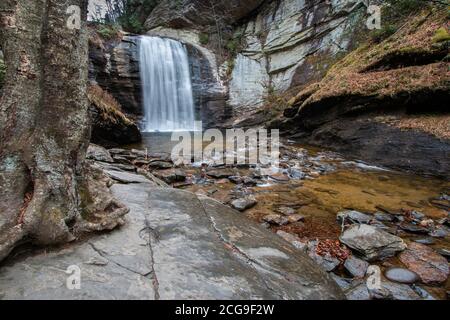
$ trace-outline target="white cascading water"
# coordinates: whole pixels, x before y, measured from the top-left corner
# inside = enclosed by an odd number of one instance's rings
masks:
[[[192,88],[187,49],[182,43],[171,39],[145,36],[140,38],[140,73],[142,85],[144,112],[145,116],[143,128],[144,133],[145,132],[195,131],[195,114]]]

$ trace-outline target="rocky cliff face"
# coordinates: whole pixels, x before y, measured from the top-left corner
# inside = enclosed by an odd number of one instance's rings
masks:
[[[142,114],[141,101],[141,87],[139,69],[138,39],[136,37],[119,34],[108,40],[103,39],[92,30],[90,40],[90,47],[89,54],[90,58],[89,73],[90,80],[97,83],[103,88],[108,90],[118,101],[122,106],[125,112],[131,114],[138,116]]]
[[[201,51],[208,62],[212,74],[216,74],[217,83],[214,87],[226,92],[221,99],[209,99],[215,101],[213,109],[222,113],[222,117],[238,117],[258,110],[267,96],[276,92],[283,92],[295,86],[300,86],[320,79],[333,63],[355,45],[355,30],[364,30],[361,26],[365,12],[365,6],[360,1],[352,0],[336,2],[287,0],[277,1],[235,1],[230,11],[223,7],[221,1],[212,1],[214,10],[198,1],[184,1],[183,8],[177,8],[173,1],[162,2],[151,14],[146,23],[149,33],[164,36],[169,36],[194,45]],[[205,32],[216,33],[215,24],[220,24],[221,32],[231,34],[228,50],[225,54],[211,45],[205,44]],[[217,38],[216,34],[209,37],[212,39]],[[228,100],[223,104],[223,97]]]

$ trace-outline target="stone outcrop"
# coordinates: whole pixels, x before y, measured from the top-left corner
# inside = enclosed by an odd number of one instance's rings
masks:
[[[161,26],[178,29],[181,28],[206,28],[211,25],[215,26],[219,18],[224,24],[232,24],[246,17],[262,4],[265,0],[248,0],[244,1],[238,0],[212,0],[208,1],[198,0],[169,0],[165,1],[161,1],[157,7],[153,11],[148,18],[145,24],[146,29],[152,29]]]
[[[338,58],[354,46],[358,36],[354,31],[358,29],[365,14],[364,7],[359,1],[342,1],[338,2],[285,0],[270,2],[261,8],[256,16],[240,28],[238,32],[242,37],[243,46],[235,60],[230,85],[230,103],[233,107],[236,115],[250,111],[262,105],[265,97],[276,92],[283,92],[294,86],[301,86],[320,79]]]
[[[125,226],[109,234],[96,236],[61,249],[47,250],[44,254],[24,255],[9,261],[0,269],[0,299],[141,299],[145,300],[164,299],[344,299],[343,294],[328,274],[321,270],[313,261],[276,235],[249,221],[239,213],[211,199],[183,191],[157,188],[154,183],[141,176],[134,175],[133,183],[117,184],[112,187],[115,196],[126,203],[130,210]],[[76,265],[81,271],[81,285],[79,290],[68,290],[66,286],[68,275],[65,270]]]
[[[448,74],[448,42],[437,39],[436,34],[446,23],[446,8],[435,8],[417,13],[404,24],[400,30],[380,43],[370,42],[354,51],[333,66],[322,80],[307,87],[289,102],[290,106],[284,112],[283,121],[274,121],[272,126],[279,127],[308,143],[333,149],[368,161],[393,168],[440,176],[448,179],[450,170],[448,117],[441,114],[448,112],[449,89]],[[421,116],[425,114],[435,113],[433,116]]]
[[[89,75],[91,82],[96,83],[104,89],[111,93],[114,97],[122,106],[125,112],[135,115],[142,115],[143,110],[141,106],[142,100],[139,66],[138,37],[127,35],[119,32],[110,39],[104,40],[95,30],[91,30],[89,53],[90,62],[89,67]]]
[[[90,103],[91,131],[91,142],[107,147],[114,147],[133,143],[140,142],[142,138],[140,131],[136,123],[129,119],[121,110],[121,106],[112,96],[109,92],[105,91],[98,86],[92,85],[88,88],[88,96]]]

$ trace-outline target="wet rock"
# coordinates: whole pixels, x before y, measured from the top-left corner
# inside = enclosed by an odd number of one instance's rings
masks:
[[[301,241],[300,238],[294,235],[278,229],[277,234],[278,235],[285,240],[290,243],[299,250],[306,251],[307,247],[307,243]]]
[[[306,178],[306,173],[303,172],[299,169],[293,168],[291,168],[288,170],[290,178],[298,180],[302,180]]]
[[[132,165],[128,165],[116,163],[112,163],[96,162],[95,164],[105,170],[122,171],[136,172],[136,167]]]
[[[437,249],[437,252],[448,260],[450,260],[450,251],[449,249],[441,248],[442,249]]]
[[[182,170],[171,168],[173,169],[168,169],[157,171],[154,172],[155,176],[167,183],[170,184],[180,182],[184,182],[186,179],[186,175]]]
[[[148,164],[151,169],[169,169],[173,167],[173,163],[172,162],[157,160],[156,161],[152,161]]]
[[[388,289],[384,287],[380,287],[382,288],[368,288],[368,291],[371,299],[374,300],[394,300],[394,297],[391,291]]]
[[[436,300],[429,292],[422,288],[416,285],[412,285],[411,288],[424,300]]]
[[[287,175],[280,173],[276,173],[278,174],[273,174],[268,177],[278,182],[286,182],[290,181],[289,175],[288,177]]]
[[[402,223],[398,226],[403,230],[412,233],[427,234],[429,231],[429,229],[425,227],[418,225],[417,225],[410,223]]]
[[[365,260],[370,261],[378,260],[393,256],[397,253],[406,249],[406,245],[402,239],[386,232],[365,224],[353,225],[342,234],[340,238],[341,242],[343,243],[360,254]]]
[[[236,184],[243,184],[246,186],[255,186],[259,183],[256,180],[246,176],[243,177],[239,176],[232,176],[227,178],[232,182]]]
[[[246,198],[242,198],[234,200],[231,202],[231,206],[235,209],[242,212],[255,206],[257,203],[256,199],[255,199],[252,197],[244,197]]]
[[[340,223],[347,222],[363,224],[368,224],[373,218],[372,216],[356,211],[344,211],[339,213],[338,212],[337,219]]]
[[[294,209],[289,207],[285,207],[283,206],[278,208],[277,207],[276,211],[282,214],[287,216],[292,215],[294,215],[297,211]]]
[[[420,239],[417,239],[413,240],[414,242],[425,245],[432,245],[436,242],[431,238],[424,238]]]
[[[411,217],[415,219],[420,221],[421,220],[425,219],[426,215],[420,212],[413,210],[411,213]]]
[[[271,214],[263,217],[263,220],[268,223],[272,225],[283,226],[283,225],[287,225],[289,222],[288,218],[287,218],[284,216],[276,214]]]
[[[374,216],[376,220],[380,221],[381,222],[392,222],[396,219],[395,218],[393,215],[386,213],[380,212],[376,212]]]
[[[389,280],[395,282],[406,284],[412,284],[417,282],[420,281],[420,278],[416,273],[404,268],[389,268],[385,273],[385,277]]]
[[[442,209],[450,211],[450,202],[449,200],[439,199],[433,199],[429,201],[431,202],[430,203],[436,207]]]
[[[318,242],[316,241],[312,241],[308,243],[307,248],[309,257],[322,267],[325,271],[330,272],[336,269],[340,264],[340,262],[338,258],[331,256],[328,252],[324,255],[323,256],[318,254],[317,252],[317,248]]]
[[[122,164],[129,165],[131,163],[129,157],[130,156],[120,155],[113,155],[114,162]]]
[[[428,234],[432,237],[435,238],[445,238],[449,236],[450,232],[445,226],[438,226],[440,227],[437,227],[432,231]]]
[[[105,173],[112,179],[121,183],[125,184],[129,184],[144,183],[153,185],[154,183],[148,179],[141,175],[137,174],[133,174],[128,172],[109,170],[105,170]]]
[[[112,148],[108,150],[111,155],[118,155],[129,154],[130,151],[125,149],[119,148]]]
[[[89,159],[104,162],[111,163],[115,162],[114,161],[109,152],[104,148],[100,146],[94,144],[90,144],[87,151],[86,158]]]
[[[363,278],[366,274],[367,270],[369,266],[369,263],[356,257],[352,255],[347,259],[346,260],[344,264],[344,268],[354,277],[359,278]]]
[[[226,168],[222,169],[218,169],[212,170],[207,171],[207,175],[213,178],[218,179],[228,178],[232,176],[235,176],[235,172],[231,169]]]
[[[338,285],[343,291],[345,291],[349,290],[352,286],[352,279],[347,279],[339,276],[333,273],[330,273],[331,277]]]
[[[305,219],[305,217],[303,215],[299,214],[294,214],[287,217],[287,218],[290,224],[291,223],[296,223],[302,221],[306,220]]]
[[[399,259],[407,268],[419,275],[423,283],[428,284],[439,284],[446,281],[450,272],[448,263],[446,259],[431,248],[414,242],[409,245],[407,250],[400,254]]]
[[[347,299],[352,300],[366,300],[377,299],[410,300],[420,300],[421,298],[409,285],[396,283],[388,281],[382,281],[380,290],[369,290],[366,283],[362,283],[354,287],[346,292]]]

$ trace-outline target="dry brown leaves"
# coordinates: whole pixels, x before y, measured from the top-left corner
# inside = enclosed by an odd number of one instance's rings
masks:
[[[337,240],[325,239],[327,240],[320,240],[316,248],[316,253],[321,256],[325,256],[328,254],[332,256],[333,257],[337,258],[342,262],[343,262],[349,257],[350,253],[349,249],[344,246]]]

